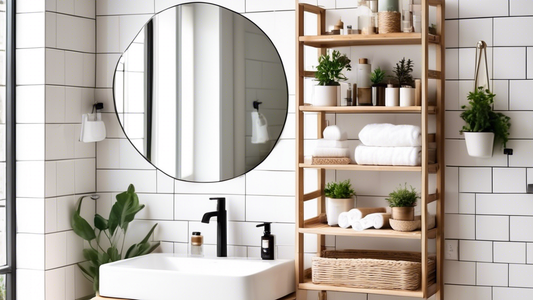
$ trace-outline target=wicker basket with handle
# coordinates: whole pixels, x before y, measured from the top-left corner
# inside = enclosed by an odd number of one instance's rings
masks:
[[[312,260],[312,281],[316,284],[325,284],[337,286],[348,287],[372,289],[386,289],[419,290],[421,282],[421,254],[416,252],[383,251],[371,250],[327,250],[322,252],[322,257],[314,257]],[[435,255],[429,255],[428,260],[428,286],[435,283]]]

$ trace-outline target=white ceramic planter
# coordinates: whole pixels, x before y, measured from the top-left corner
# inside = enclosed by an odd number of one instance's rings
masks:
[[[488,158],[492,157],[493,152],[494,138],[494,133],[490,132],[464,132],[466,144],[467,149],[469,156],[483,158]]]
[[[400,107],[407,107],[414,106],[415,104],[415,89],[411,87],[401,87],[400,90]]]
[[[338,86],[327,86],[317,85],[314,88],[313,106],[337,106],[337,96]]]
[[[330,226],[334,226],[338,225],[338,218],[341,213],[346,212],[354,208],[355,198],[350,198],[342,199],[326,198],[326,212],[328,224]]]

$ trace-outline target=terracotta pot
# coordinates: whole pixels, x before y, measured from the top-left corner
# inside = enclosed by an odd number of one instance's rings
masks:
[[[392,219],[397,220],[409,221],[413,221],[414,219],[414,207],[392,207]]]

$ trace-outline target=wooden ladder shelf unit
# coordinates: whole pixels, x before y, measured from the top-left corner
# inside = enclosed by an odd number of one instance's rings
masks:
[[[416,297],[426,299],[436,294],[436,300],[443,300],[444,210],[444,110],[445,74],[444,11],[444,0],[422,0],[422,33],[407,33],[381,34],[368,36],[360,35],[325,35],[325,26],[326,10],[313,5],[300,3],[296,0],[296,159],[296,248],[295,259],[297,299],[306,300],[308,290],[318,291],[320,299],[327,299],[326,291],[336,291]],[[314,72],[304,70],[304,45],[318,48],[318,55],[324,54],[328,48],[360,45],[421,45],[422,105],[418,107],[316,107],[304,104],[304,78],[314,77]],[[399,232],[392,230],[368,230],[359,232],[349,229],[343,229],[322,224],[317,217],[308,220],[304,220],[304,201],[317,199],[317,214],[325,213],[325,199],[323,191],[325,184],[325,169],[346,170],[359,172],[370,171],[409,171],[421,173],[421,198],[422,230],[413,232]],[[374,114],[386,113],[391,114],[419,114],[421,118],[422,140],[422,163],[420,167],[339,165],[312,165],[304,163],[304,114],[308,112],[317,114],[317,136],[322,139],[322,132],[326,125],[326,113],[351,114],[369,113]],[[397,290],[380,290],[342,287],[312,283],[310,279],[310,269],[304,269],[304,237],[305,233],[318,235],[318,256],[325,247],[325,235],[421,240],[422,274],[421,288],[417,291]],[[436,267],[436,284],[428,285],[428,239],[435,239],[437,260]],[[307,168],[317,169],[318,190],[304,194],[304,171]],[[304,36],[304,16],[305,12],[317,15],[317,36]],[[427,230],[428,214],[427,204],[436,202],[436,212],[437,228]],[[428,80],[437,80],[437,97],[435,106],[428,106]],[[437,34],[432,36],[429,32],[429,6],[436,6]],[[437,142],[437,164],[428,163],[428,146],[430,142]],[[430,173],[436,174],[437,194],[428,194],[428,177]],[[436,70],[429,70],[429,45],[434,45],[436,56]],[[428,120],[430,114],[434,114],[436,121],[436,133],[428,136]]]

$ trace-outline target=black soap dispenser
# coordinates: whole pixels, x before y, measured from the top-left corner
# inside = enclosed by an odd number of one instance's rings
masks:
[[[274,237],[271,233],[271,222],[265,222],[262,224],[260,224],[255,227],[264,227],[264,233],[262,237],[261,238],[261,258],[264,260],[274,260]]]

